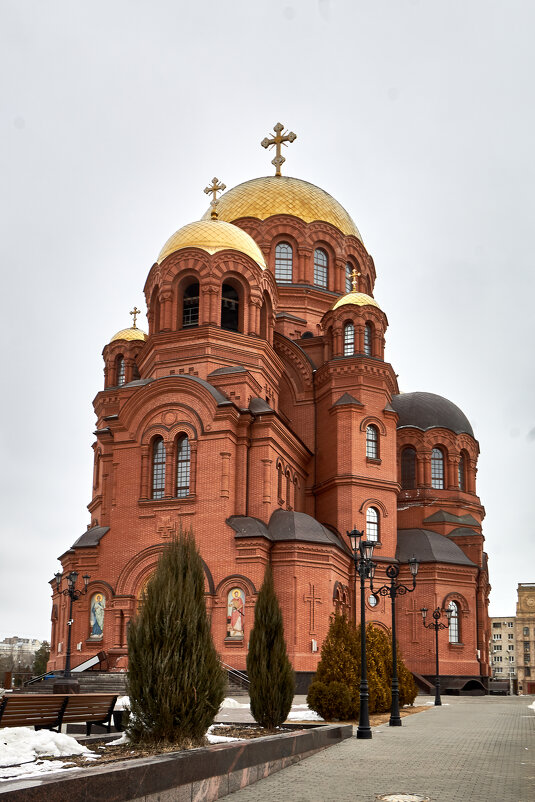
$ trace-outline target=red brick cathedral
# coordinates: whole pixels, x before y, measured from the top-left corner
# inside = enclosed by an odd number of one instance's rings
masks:
[[[376,268],[349,213],[324,190],[304,180],[281,175],[280,142],[296,139],[277,125],[274,138],[261,144],[277,146],[276,175],[252,179],[216,196],[225,187],[211,182],[212,203],[202,220],[186,224],[167,240],[150,270],[144,287],[149,323],[148,335],[135,325],[118,332],[104,348],[104,386],[93,401],[97,419],[90,525],[61,557],[64,573],[90,574],[88,593],[76,602],[72,636],[73,666],[102,651],[111,670],[126,665],[127,627],[164,546],[180,528],[193,531],[204,562],[206,599],[216,646],[225,664],[244,670],[255,602],[267,563],[271,563],[284,618],[287,647],[302,690],[315,670],[334,609],[355,615],[354,570],[347,532],[355,527],[375,542],[376,586],[383,584],[388,563],[400,564],[400,580],[412,584],[407,560],[415,555],[420,562],[416,591],[397,598],[397,630],[403,656],[414,673],[430,678],[434,673],[434,633],[423,627],[420,607],[452,611],[448,631],[439,633],[441,671],[445,688],[485,687],[489,673],[488,572],[481,527],[484,511],[476,492],[478,445],[468,419],[452,401],[428,392],[400,393],[395,370],[385,359],[386,315],[373,296]],[[68,601],[53,585],[51,669],[64,666],[67,635]],[[390,599],[368,593],[367,620],[389,629]]]

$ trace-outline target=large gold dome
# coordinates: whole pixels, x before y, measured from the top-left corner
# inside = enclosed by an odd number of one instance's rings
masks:
[[[262,253],[253,238],[240,228],[222,220],[203,220],[187,224],[170,237],[163,247],[158,257],[157,261],[160,265],[166,257],[179,250],[189,247],[199,248],[211,254],[228,249],[242,252],[254,260],[262,269],[266,269],[266,264]]]
[[[301,179],[285,176],[269,176],[249,180],[229,190],[218,199],[217,212],[220,219],[232,222],[240,218],[249,217],[264,220],[276,214],[285,214],[292,215],[308,223],[315,221],[323,221],[333,225],[346,235],[353,235],[362,241],[359,231],[347,211],[330,195],[322,189]],[[211,208],[203,216],[203,220],[210,220]]]

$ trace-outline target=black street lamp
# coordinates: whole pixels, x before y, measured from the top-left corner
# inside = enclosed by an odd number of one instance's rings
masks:
[[[67,622],[68,630],[66,656],[65,666],[63,674],[63,682],[58,684],[78,686],[77,681],[71,679],[71,636],[73,620],[72,614],[73,608],[73,602],[78,600],[81,596],[86,594],[88,590],[88,583],[91,577],[87,574],[83,574],[84,585],[84,589],[76,589],[76,584],[78,576],[78,572],[72,570],[67,576],[67,588],[60,590],[63,574],[59,572],[55,574],[57,592],[61,594],[69,597],[69,618]]]
[[[402,726],[402,723],[399,710],[399,683],[397,669],[397,651],[395,601],[397,596],[406,594],[408,592],[413,592],[416,586],[416,577],[419,566],[419,561],[413,556],[408,562],[413,582],[411,587],[396,582],[399,572],[399,565],[393,564],[389,564],[386,569],[386,575],[390,579],[390,583],[382,586],[375,591],[371,586],[372,591],[383,596],[389,596],[391,600],[392,622],[392,693],[391,714],[389,722],[389,726]]]
[[[426,619],[428,608],[424,607],[421,610],[424,627],[435,630],[435,650],[436,656],[435,685],[435,706],[441,706],[440,689],[439,660],[438,631],[444,629],[448,629],[451,612],[449,609],[445,611],[448,621],[446,624],[438,621],[441,617],[441,611],[439,607],[436,608],[432,614],[434,621],[426,624]]]
[[[359,692],[360,698],[359,721],[356,738],[367,739],[373,738],[369,720],[369,694],[367,678],[365,616],[365,579],[369,578],[371,583],[375,572],[376,564],[372,562],[374,546],[373,542],[362,539],[363,533],[355,529],[347,533],[349,537],[353,554],[353,558],[355,569],[355,596],[356,594],[356,576],[360,575],[361,625],[361,678]]]

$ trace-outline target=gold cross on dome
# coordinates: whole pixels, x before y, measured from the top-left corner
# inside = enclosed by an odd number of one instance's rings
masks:
[[[133,310],[129,312],[132,316],[133,314],[133,323],[132,328],[137,328],[136,323],[136,319],[139,314],[141,314],[141,310],[137,309],[136,305]]]
[[[354,292],[358,292],[359,290],[358,284],[358,280],[361,275],[362,274],[355,269],[353,269],[353,270],[350,275],[350,276],[352,283],[352,291]]]
[[[272,162],[276,169],[276,176],[281,176],[281,165],[285,162],[285,158],[281,154],[281,144],[287,146],[287,142],[292,142],[296,139],[296,135],[293,131],[283,133],[284,127],[282,123],[277,123],[273,129],[275,132],[275,136],[271,138],[266,137],[261,142],[262,147],[267,148],[276,147],[276,155]]]
[[[211,216],[212,219],[217,219],[217,212],[216,207],[218,203],[217,193],[225,190],[227,186],[223,183],[219,183],[218,178],[214,177],[212,180],[211,185],[207,186],[203,191],[207,194],[212,194],[212,199],[210,203],[211,207],[212,207]]]

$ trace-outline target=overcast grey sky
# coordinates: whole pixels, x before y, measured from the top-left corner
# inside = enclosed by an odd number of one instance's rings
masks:
[[[0,399],[1,519],[0,635],[49,637],[50,599],[48,581],[59,566],[57,559],[86,528],[92,481],[93,399],[103,384],[102,348],[115,332],[130,325],[129,309],[145,306],[142,287],[162,244],[178,227],[200,217],[208,205],[202,190],[215,174],[229,186],[272,171],[270,154],[258,144],[279,120],[298,134],[282,171],[319,185],[337,198],[353,217],[375,262],[378,277],[374,295],[388,316],[387,357],[394,365],[403,391],[423,390],[447,396],[467,413],[481,446],[477,488],[487,513],[484,525],[492,586],[491,615],[514,615],[517,581],[535,581],[533,530],[533,456],[535,448],[532,231],[534,216],[534,3],[530,0],[278,0],[58,1],[0,0],[1,261],[3,308],[3,387]]]

